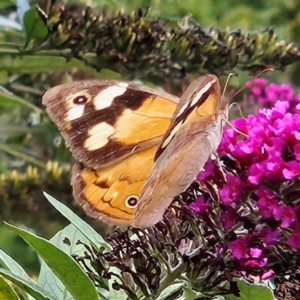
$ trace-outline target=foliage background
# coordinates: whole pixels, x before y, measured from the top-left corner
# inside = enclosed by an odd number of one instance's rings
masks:
[[[0,167],[1,179],[0,188],[1,219],[21,224],[49,237],[64,225],[64,220],[49,207],[45,201],[44,213],[40,211],[41,206],[36,201],[43,201],[41,194],[42,190],[46,190],[60,199],[64,197],[68,198],[71,192],[68,182],[70,168],[71,156],[64,146],[55,127],[44,114],[41,104],[41,98],[45,90],[51,86],[63,81],[82,78],[99,77],[131,78],[130,74],[119,74],[105,68],[99,72],[80,61],[74,59],[67,63],[66,59],[48,51],[47,56],[36,54],[21,55],[19,51],[26,42],[26,35],[18,16],[22,15],[29,7],[37,4],[41,6],[47,5],[48,1],[24,1],[2,0],[0,4],[0,16],[6,18],[0,20],[0,84],[8,93],[3,90],[0,94]],[[228,27],[232,30],[240,29],[244,32],[262,30],[274,26],[279,40],[290,41],[297,44],[300,38],[300,5],[298,0],[282,1],[243,1],[237,0],[213,2],[209,0],[193,0],[119,1],[115,0],[107,1],[87,0],[81,3],[93,7],[106,7],[108,13],[122,9],[126,15],[140,8],[145,11],[149,7],[147,18],[164,20],[175,23],[189,15],[205,29],[213,27],[224,30]],[[25,245],[18,237],[0,228],[0,248],[6,251],[30,272],[36,272],[38,266],[36,256],[28,249],[24,250]],[[295,63],[287,68],[284,72],[277,72],[268,76],[279,82],[291,82],[297,89],[298,81],[299,64]],[[19,204],[25,200],[31,209],[26,210]],[[11,27],[7,18],[15,22]],[[49,216],[45,218],[38,218],[40,214]],[[249,75],[244,75],[243,79],[249,79]]]

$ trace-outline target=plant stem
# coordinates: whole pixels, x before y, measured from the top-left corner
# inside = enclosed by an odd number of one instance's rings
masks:
[[[15,150],[11,149],[11,147],[1,144],[0,145],[0,150],[4,151],[10,154],[20,158],[26,161],[34,164],[40,167],[45,169],[46,168],[46,164],[38,160],[31,156],[21,152],[19,152]]]
[[[176,279],[180,278],[181,273],[182,274],[186,267],[186,265],[184,262],[180,262],[175,268],[171,269],[173,271],[166,276],[161,281],[158,293],[159,294],[167,287],[171,284],[173,284],[175,280]]]

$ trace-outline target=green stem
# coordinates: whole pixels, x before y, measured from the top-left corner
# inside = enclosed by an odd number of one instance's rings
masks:
[[[160,285],[158,293],[159,294],[166,288],[170,285],[174,283],[174,281],[180,277],[180,276],[184,271],[186,267],[186,265],[184,262],[180,262],[175,268],[171,269],[171,272],[164,277],[161,282]]]
[[[20,158],[26,161],[34,164],[40,167],[45,169],[46,168],[46,164],[36,159],[31,156],[24,153],[19,152],[15,150],[11,149],[11,147],[1,144],[0,145],[0,150],[4,151],[10,154]]]
[[[12,47],[16,49],[17,50],[21,48],[22,46],[22,45],[14,43],[8,42],[0,42],[0,47]]]
[[[0,48],[0,54],[5,54],[9,55],[14,54],[18,54],[22,56],[28,55],[26,56],[63,56],[67,55],[71,53],[71,50],[67,49],[63,50],[39,50],[41,51],[34,49],[36,50],[23,50],[11,48],[5,49],[7,48]]]
[[[41,109],[29,102],[15,95],[1,86],[0,87],[0,95],[1,97],[1,92],[2,90],[5,94],[5,97],[9,98],[9,100],[18,102],[20,104],[29,107],[29,108],[34,110],[38,113],[42,114],[46,113]]]
[[[42,91],[35,88],[30,87],[25,85],[14,83],[12,83],[11,86],[11,88],[21,91],[26,92],[40,96],[41,96],[45,93],[43,92]]]

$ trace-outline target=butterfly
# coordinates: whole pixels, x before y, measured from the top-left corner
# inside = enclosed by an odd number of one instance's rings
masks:
[[[76,162],[73,168],[71,181],[74,198],[90,216],[112,223],[129,225],[142,228],[152,226],[161,220],[165,211],[175,197],[186,190],[220,143],[224,124],[228,117],[228,98],[221,95],[220,83],[216,76],[210,74],[199,77],[192,82],[180,98],[165,92],[131,82],[95,79],[63,84],[50,89],[43,95],[43,103],[49,116],[58,127]]]

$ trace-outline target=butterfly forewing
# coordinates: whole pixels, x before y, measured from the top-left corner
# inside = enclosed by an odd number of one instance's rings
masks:
[[[197,80],[196,82],[201,85],[192,89],[188,88],[181,98],[178,107],[173,116],[172,122],[157,151],[155,163],[146,181],[142,191],[136,213],[134,225],[138,227],[146,227],[151,226],[160,221],[165,210],[170,204],[174,197],[185,191],[195,178],[213,152],[217,149],[222,135],[223,121],[223,112],[218,110],[218,105],[221,100],[220,86],[217,78],[213,74]],[[227,111],[227,106],[223,108]]]
[[[205,75],[193,81],[187,89],[182,96],[180,101],[173,115],[172,120],[170,125],[166,131],[162,139],[157,151],[155,155],[155,160],[162,154],[167,146],[171,141],[179,130],[191,122],[200,118],[206,118],[208,123],[210,118],[216,118],[217,107],[221,97],[220,90],[220,86],[219,81],[217,77],[213,75]]]
[[[67,145],[76,159],[87,167],[96,168],[107,166],[135,153],[152,147],[158,144],[170,123],[172,115],[179,99],[175,96],[133,83],[122,82],[110,80],[87,80],[60,85],[47,91],[43,98],[43,102],[49,115],[57,125],[63,136]]]

